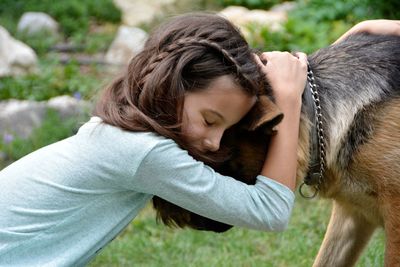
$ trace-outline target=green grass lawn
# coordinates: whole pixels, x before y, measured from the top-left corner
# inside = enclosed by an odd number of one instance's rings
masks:
[[[174,266],[257,266],[284,267],[282,266],[307,267],[311,266],[322,240],[329,217],[331,206],[330,201],[320,200],[306,200],[297,195],[296,204],[288,230],[282,233],[269,233],[236,228],[222,234],[195,231],[188,229],[171,229],[155,222],[155,214],[150,206],[143,210],[127,229],[112,242],[93,260],[89,266]],[[383,266],[384,242],[383,231],[379,230],[374,236],[358,263],[358,267],[372,267]]]

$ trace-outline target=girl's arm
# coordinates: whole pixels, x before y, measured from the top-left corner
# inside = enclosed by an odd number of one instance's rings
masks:
[[[270,83],[273,90],[276,103],[283,113],[285,117],[277,127],[277,133],[271,139],[263,168],[261,174],[285,185],[294,192],[296,184],[297,152],[301,104],[301,96],[305,87],[307,67],[307,60],[306,55],[298,52],[297,57],[287,52],[265,52],[260,57],[268,63],[265,65],[259,62]]]
[[[339,39],[334,42],[335,43],[341,42],[344,39],[351,34],[363,32],[374,34],[391,35],[400,35],[400,20],[391,20],[379,19],[377,20],[369,20],[363,21],[359,23],[354,26],[349,30],[342,35]]]

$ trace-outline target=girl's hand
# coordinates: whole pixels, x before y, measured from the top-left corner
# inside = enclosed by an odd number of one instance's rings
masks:
[[[287,52],[267,52],[260,55],[259,63],[263,72],[264,72],[272,87],[276,103],[284,114],[283,119],[277,127],[277,133],[271,137],[267,153],[261,174],[287,186],[289,188],[294,191],[296,183],[297,153],[301,105],[301,98],[307,77],[307,59],[305,54],[299,53],[295,56]],[[262,62],[268,62],[264,65]]]
[[[400,35],[400,20],[392,20],[378,19],[376,20],[369,20],[363,21],[359,23],[354,26],[340,37],[339,39],[334,42],[335,43],[341,42],[344,39],[351,34],[359,33],[364,32],[372,34],[391,35]]]
[[[258,61],[261,66],[262,71],[266,74],[267,78],[270,83],[273,90],[275,99],[278,106],[283,109],[287,106],[289,107],[295,104],[301,103],[301,96],[305,87],[307,76],[307,58],[305,53],[297,53],[295,56],[287,52],[265,52],[260,55],[260,60]],[[262,61],[267,63],[263,65]]]

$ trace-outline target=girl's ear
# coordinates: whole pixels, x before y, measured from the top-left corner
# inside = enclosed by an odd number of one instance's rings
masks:
[[[259,99],[249,112],[245,117],[242,124],[244,129],[251,131],[262,129],[267,133],[271,133],[274,131],[274,127],[283,119],[283,114],[275,103],[274,103],[266,96],[260,96]]]

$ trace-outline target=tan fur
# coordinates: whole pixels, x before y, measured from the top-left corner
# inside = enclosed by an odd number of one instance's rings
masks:
[[[379,119],[376,123],[373,137],[359,147],[353,158],[348,170],[339,171],[337,166],[328,166],[327,179],[324,183],[324,189],[321,193],[323,197],[333,198],[334,202],[332,214],[325,237],[315,262],[313,266],[341,266],[346,267],[353,266],[362,250],[368,241],[375,228],[381,226],[385,228],[386,240],[385,266],[400,266],[400,132],[400,99],[394,99],[379,110]]]
[[[305,177],[308,167],[308,162],[310,161],[309,156],[309,146],[310,148],[309,139],[309,133],[311,126],[311,122],[303,115],[302,114],[301,121],[299,132],[298,150],[297,153],[298,157],[297,168],[297,180],[299,181]]]

